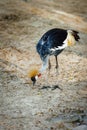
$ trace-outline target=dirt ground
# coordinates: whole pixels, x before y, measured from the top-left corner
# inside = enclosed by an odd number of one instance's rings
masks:
[[[24,0],[26,1],[20,0],[4,0],[0,2],[0,130],[71,130],[75,127],[81,125],[87,125],[87,0],[45,0],[43,1],[39,0],[33,1],[35,0]],[[81,38],[79,42],[74,46],[68,48],[61,53],[58,58],[59,62],[59,73],[60,74],[56,75],[55,70],[55,61],[54,57],[51,57],[52,68],[49,76],[46,70],[42,75],[42,76],[37,82],[34,87],[28,76],[28,73],[30,69],[35,67],[39,68],[42,66],[42,62],[39,56],[36,51],[36,45],[41,36],[48,30],[55,27],[69,29],[73,29],[78,31]],[[62,89],[57,88],[53,89],[53,86],[58,86]]]

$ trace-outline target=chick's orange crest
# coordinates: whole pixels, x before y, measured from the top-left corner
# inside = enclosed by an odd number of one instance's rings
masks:
[[[30,76],[30,78],[35,76],[38,75],[39,75],[39,73],[38,69],[33,69],[29,71],[28,76],[29,78]]]

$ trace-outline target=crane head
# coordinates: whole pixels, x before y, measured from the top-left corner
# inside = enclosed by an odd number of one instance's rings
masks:
[[[37,80],[41,75],[41,73],[39,73],[39,70],[35,68],[31,70],[30,70],[28,74],[28,78],[29,76],[30,78],[33,83],[34,86]]]

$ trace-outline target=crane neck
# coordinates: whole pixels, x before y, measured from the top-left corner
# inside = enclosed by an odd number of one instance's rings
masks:
[[[44,73],[42,72],[46,70],[48,66],[48,62],[49,56],[48,56],[43,60],[43,64],[40,70],[40,73]]]

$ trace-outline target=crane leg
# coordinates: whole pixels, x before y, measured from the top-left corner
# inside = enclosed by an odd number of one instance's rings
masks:
[[[56,74],[58,74],[58,66],[59,68],[58,62],[57,55],[55,55],[56,64],[55,69],[56,67]]]
[[[48,65],[48,76],[49,78],[51,67],[51,63],[49,58]]]
[[[51,63],[49,58],[49,66],[48,67],[50,72],[51,67]]]

